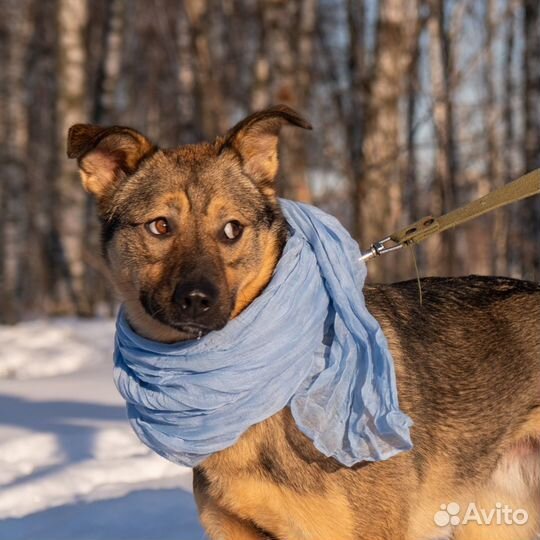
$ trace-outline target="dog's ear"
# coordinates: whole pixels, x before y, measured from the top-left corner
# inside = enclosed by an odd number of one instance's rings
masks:
[[[312,126],[295,111],[284,105],[278,105],[253,114],[241,121],[226,134],[222,141],[220,151],[230,148],[234,149],[241,157],[243,166],[246,172],[258,181],[265,182],[273,182],[278,170],[278,137],[282,126],[291,125],[311,130]]]
[[[148,139],[138,132],[132,129],[124,127],[105,127],[87,124],[76,124],[69,129],[67,140],[67,157],[77,159],[84,188],[98,199],[101,199],[114,188],[117,184],[128,176],[134,173],[143,158],[154,152],[156,148]]]

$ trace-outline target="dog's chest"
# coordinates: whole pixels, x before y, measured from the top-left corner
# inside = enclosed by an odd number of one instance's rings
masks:
[[[322,494],[311,491],[300,491],[285,485],[279,485],[256,475],[242,477],[226,477],[220,479],[220,504],[235,516],[253,523],[258,527],[279,538],[288,538],[316,540],[348,540],[353,538],[354,525],[347,498],[341,490],[331,488]]]
[[[297,457],[291,445],[291,427],[297,432],[288,411],[284,411],[251,429],[232,447],[220,453],[217,459],[210,459],[208,465],[204,467],[210,495],[218,505],[237,517],[252,523],[276,537],[315,540],[348,540],[354,538],[355,525],[345,486],[340,483],[313,473],[305,462]]]

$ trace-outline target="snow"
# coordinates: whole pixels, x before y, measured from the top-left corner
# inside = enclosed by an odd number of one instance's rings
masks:
[[[127,422],[124,405],[113,384],[111,359],[114,325],[112,320],[57,319],[27,322],[11,327],[0,327],[0,540],[197,540],[205,538],[198,521],[191,489],[191,470],[166,461],[145,447],[133,434]]]
[[[54,319],[29,322],[12,327],[0,326],[0,378],[34,378],[72,372],[92,362],[96,355],[101,358],[111,350],[114,333],[114,322],[110,320],[85,320]]]

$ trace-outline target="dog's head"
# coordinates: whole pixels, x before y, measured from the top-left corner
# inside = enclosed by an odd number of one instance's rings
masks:
[[[83,185],[96,199],[102,225],[103,251],[114,282],[124,302],[131,322],[137,331],[150,338],[165,341],[188,339],[222,327],[250,303],[268,282],[286,240],[286,225],[279,208],[274,183],[278,168],[278,137],[281,126],[289,124],[307,129],[312,127],[294,111],[284,106],[277,106],[249,116],[212,144],[204,143],[172,149],[160,149],[137,131],[123,127],[104,127],[82,124],[74,125],[68,133],[68,157],[77,158]]]

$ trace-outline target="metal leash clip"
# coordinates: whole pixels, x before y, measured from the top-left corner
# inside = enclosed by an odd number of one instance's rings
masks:
[[[398,250],[403,247],[403,243],[395,243],[387,248],[386,244],[391,241],[393,242],[391,235],[381,240],[374,243],[368,248],[367,252],[362,255],[359,260],[364,262],[369,260],[380,255]]]
[[[371,245],[367,252],[360,257],[359,261],[367,261],[380,255],[401,249],[405,245],[411,245],[418,244],[432,235],[455,227],[505,205],[536,195],[540,195],[540,168],[530,172],[511,182],[464,206],[449,212],[437,218],[430,215]],[[384,246],[390,241],[395,243],[389,247]]]

